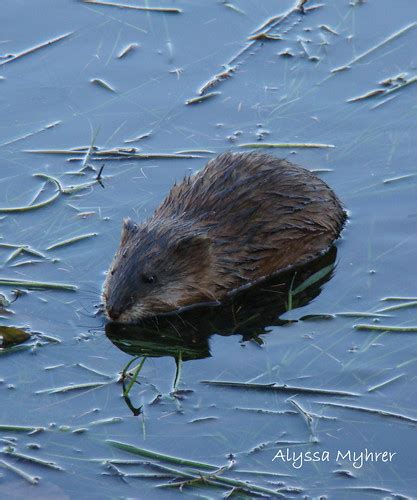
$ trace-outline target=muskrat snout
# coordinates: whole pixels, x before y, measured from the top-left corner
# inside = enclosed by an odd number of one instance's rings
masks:
[[[119,318],[121,314],[121,311],[117,309],[110,307],[106,309],[106,312],[110,320],[117,321]]]

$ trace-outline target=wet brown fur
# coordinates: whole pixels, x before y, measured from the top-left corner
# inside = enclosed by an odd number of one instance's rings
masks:
[[[327,249],[339,235],[344,223],[346,216],[339,200],[327,184],[312,173],[287,161],[264,154],[254,153],[237,154],[225,153],[209,161],[203,170],[175,185],[151,218],[140,226],[127,219],[124,224],[121,243],[106,280],[103,296],[109,316],[120,321],[130,321],[203,301],[221,300],[229,291],[290,266],[308,261]],[[156,283],[146,287],[142,278],[150,275],[156,277]]]

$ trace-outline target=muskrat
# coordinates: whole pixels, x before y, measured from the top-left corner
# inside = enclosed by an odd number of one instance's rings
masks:
[[[326,251],[342,230],[346,216],[340,201],[327,184],[310,171],[284,160],[266,154],[252,153],[224,153],[209,161],[203,170],[174,185],[166,198],[149,219],[140,225],[127,218],[123,223],[120,246],[114,257],[104,285],[103,298],[108,318],[121,322],[133,322],[147,316],[153,316],[201,302],[221,301],[233,290],[290,267],[304,263]]]

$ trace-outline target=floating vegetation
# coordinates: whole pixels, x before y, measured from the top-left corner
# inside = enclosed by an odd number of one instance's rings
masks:
[[[289,399],[289,402],[294,406],[304,419],[306,423],[310,433],[310,441],[316,443],[318,443],[318,439],[315,433],[314,426],[315,420],[314,422],[313,416],[302,407],[298,402],[293,399]]]
[[[286,49],[278,53],[279,56],[286,58],[292,58],[294,57],[294,53],[289,49]]]
[[[39,50],[49,46],[65,39],[73,34],[73,32],[70,32],[52,39],[30,48],[23,51],[10,57],[3,61],[0,61],[0,66],[13,62],[23,57],[33,53]]]
[[[91,426],[105,425],[110,424],[114,424],[121,423],[123,420],[123,418],[119,417],[112,417],[110,418],[102,419],[90,422],[88,425]]]
[[[3,308],[5,308],[9,306],[11,302],[5,295],[1,294],[0,295],[0,309]]]
[[[86,189],[90,188],[99,182],[99,179],[97,178],[92,181],[80,184],[64,187],[58,179],[49,175],[41,173],[37,173],[33,175],[36,177],[42,178],[55,184],[58,189],[58,194],[70,195]]]
[[[408,422],[417,423],[417,419],[400,414],[378,409],[352,405],[348,404],[337,403],[329,402],[314,402],[317,404],[336,407],[369,413],[377,414],[381,416],[394,418],[395,419],[403,420]]]
[[[389,332],[405,332],[403,333],[412,332],[417,332],[417,326],[397,326],[370,324],[357,324],[353,327],[358,330],[380,331]]]
[[[131,143],[136,142],[142,140],[151,136],[152,132],[153,131],[149,131],[144,133],[143,133],[128,139],[124,140],[124,143]]]
[[[167,488],[178,487],[181,492],[183,488],[189,486],[202,485],[221,486],[226,487],[226,485],[232,487],[232,490],[226,494],[228,496],[237,492],[239,492],[244,495],[259,496],[260,493],[269,497],[274,497],[285,498],[285,496],[277,490],[274,490],[234,479],[226,478],[219,475],[231,467],[227,466],[218,469],[212,473],[202,475],[200,471],[191,471],[193,474],[176,471],[177,476],[189,478],[189,479],[181,481],[175,477],[169,483],[158,485],[161,488]]]
[[[338,396],[359,396],[359,394],[353,392],[315,388],[311,388],[295,386],[291,386],[284,384],[280,385],[275,383],[267,384],[250,383],[225,381],[208,380],[204,380],[200,382],[207,385],[248,389],[261,390],[276,392],[290,393],[294,394],[299,393]]]
[[[259,413],[257,414],[276,415],[295,415],[298,413],[297,412],[290,410],[270,410],[259,408],[254,408],[236,407],[235,410],[250,412]]]
[[[407,174],[405,175],[404,175],[396,177],[383,180],[384,185],[385,184],[388,184],[406,179],[413,178],[417,176],[417,174]]]
[[[98,78],[94,78],[90,80],[91,83],[96,85],[106,90],[116,93],[116,91],[112,86],[102,79]]]
[[[37,433],[45,430],[45,427],[27,426],[12,425],[6,424],[0,424],[0,431],[2,432],[6,432]]]
[[[93,373],[96,375],[98,375],[107,379],[112,379],[115,377],[114,376],[104,373],[89,367],[82,363],[77,363],[73,365],[80,368],[81,368],[89,372],[89,373]]]
[[[226,64],[225,66],[224,64],[224,70],[218,73],[207,82],[199,89],[198,94],[202,95],[209,89],[215,86],[222,81],[227,79],[231,77],[232,73],[234,73],[237,69],[235,65]]]
[[[199,423],[203,423],[207,422],[214,421],[218,420],[218,417],[214,416],[208,416],[206,417],[202,417],[194,419],[189,421],[189,423],[194,424]]]
[[[61,283],[52,283],[32,281],[16,279],[10,279],[0,278],[0,286],[15,287],[20,287],[26,289],[56,290],[69,291],[77,291],[78,287],[74,285],[67,284]]]
[[[6,454],[15,458],[42,466],[52,469],[59,470],[64,470],[63,468],[54,462],[46,461],[36,457],[17,452],[12,446],[8,446],[2,449],[2,453]]]
[[[208,155],[215,154],[215,151],[210,150],[206,149],[193,149],[189,150],[185,150],[177,151],[177,154],[201,154]]]
[[[186,106],[187,105],[190,105],[200,103],[204,101],[212,98],[216,96],[221,94],[221,92],[212,92],[210,93],[209,93],[192,98],[185,101]]]
[[[242,15],[246,15],[246,13],[242,10],[229,2],[225,1],[223,1],[222,4],[223,5],[233,11]]]
[[[128,54],[132,52],[137,48],[139,47],[139,44],[135,43],[130,43],[132,44],[129,44],[122,49],[117,56],[118,59],[121,59],[128,55]]]
[[[240,144],[239,147],[244,148],[258,149],[263,148],[322,148],[333,148],[336,146],[331,144],[309,143],[268,143],[258,142],[256,143],[252,143]]]
[[[201,156],[197,155],[173,153],[140,153],[138,148],[116,148],[109,150],[94,148],[91,154],[91,161],[107,159],[112,160],[137,159],[145,160],[150,159],[186,159],[201,158]],[[51,155],[58,155],[73,156],[77,157],[76,160],[83,160],[83,158],[78,158],[83,151],[82,149],[69,149],[65,150],[55,149],[43,149],[39,150],[24,150],[28,153]]]
[[[36,209],[41,208],[51,203],[58,198],[61,194],[68,195],[78,192],[82,190],[90,188],[96,184],[100,182],[99,176],[92,181],[81,184],[65,187],[61,183],[58,179],[49,175],[42,173],[35,173],[34,176],[45,180],[52,183],[56,186],[57,190],[51,197],[43,201],[36,204],[35,203],[20,207],[0,207],[0,213],[7,213],[24,212],[31,211]],[[27,249],[26,246],[23,248]]]
[[[55,200],[60,196],[60,192],[58,191],[55,193],[49,198],[41,202],[19,207],[0,207],[0,213],[12,213],[25,212],[35,210],[43,207],[51,203]]]
[[[377,313],[382,313],[392,311],[409,308],[416,307],[417,307],[417,300],[415,301],[409,301],[404,303],[391,306],[387,307],[377,310]]]
[[[339,36],[339,34],[336,30],[332,28],[327,25],[322,24],[322,25],[319,26],[320,29],[327,32],[337,36]]]
[[[43,262],[42,260],[31,259],[29,260],[20,260],[20,261],[10,265],[10,267],[16,267],[27,266],[31,266],[34,264],[39,264]]]
[[[362,95],[349,99],[345,102],[357,102],[361,101],[378,96],[386,96],[396,92],[412,84],[417,82],[417,76],[413,76],[407,80],[404,75],[400,80],[397,76],[383,81],[379,83],[383,88],[374,89]],[[380,102],[376,105],[371,108],[372,110],[395,97],[394,96]],[[392,182],[392,180],[388,180],[385,182]]]
[[[0,326],[0,348],[5,348],[14,345],[20,344],[31,338],[31,334],[25,330],[20,328],[13,327],[7,326]]]
[[[405,82],[407,79],[406,80],[407,73],[401,73],[394,76],[390,77],[389,77],[378,82],[380,86],[388,87],[392,87]]]
[[[100,130],[100,126],[94,133],[92,136],[91,142],[86,152],[86,154],[83,160],[81,167],[84,168],[86,167],[90,158],[92,152],[95,148],[95,143]]]
[[[48,251],[63,247],[94,237],[98,235],[98,233],[89,233],[87,234],[81,235],[61,241],[47,247]]]
[[[256,485],[249,482],[225,477],[222,474],[232,469],[234,462],[231,458],[229,464],[218,468],[210,466],[210,472],[203,473],[201,469],[208,470],[203,468],[208,464],[202,464],[196,469],[186,469],[188,470],[177,469],[153,462],[145,462],[141,461],[140,464],[153,470],[158,471],[158,474],[146,475],[139,473],[125,473],[119,470],[114,464],[136,465],[137,461],[123,461],[111,459],[104,461],[104,465],[112,464],[112,474],[123,478],[134,477],[159,479],[162,477],[167,477],[171,478],[171,482],[158,485],[161,488],[169,488],[176,487],[182,489],[187,486],[197,486],[202,485],[226,488],[228,489],[232,488],[226,495],[239,492],[255,497],[259,496],[278,497],[282,498],[285,496],[281,492],[284,488],[275,490]],[[249,471],[234,471],[238,473],[261,474],[280,478],[282,475],[267,472]],[[167,455],[157,454],[156,458],[152,452],[153,457],[164,462],[171,462],[172,457]],[[186,460],[179,459],[183,462],[191,462]],[[175,462],[179,465],[184,465],[186,464]],[[185,480],[178,479],[183,477]]]
[[[170,13],[177,14],[182,12],[182,10],[178,8],[153,7],[145,6],[139,6],[127,4],[121,4],[117,3],[98,0],[82,0],[83,3],[115,7],[122,9],[130,9],[134,10],[151,12]]]
[[[248,40],[272,40],[276,41],[278,40],[282,40],[282,37],[279,35],[274,35],[266,32],[262,32],[254,35],[250,35],[252,36],[248,37]]]
[[[173,456],[155,452],[141,448],[125,443],[117,441],[111,440],[106,440],[106,443],[113,447],[129,453],[152,459],[175,464],[180,465],[195,467],[206,470],[216,470],[219,468],[213,465],[196,461],[185,459]]]
[[[345,102],[356,102],[360,101],[374,97],[378,95],[384,94],[386,91],[383,89],[374,89],[362,95],[352,98],[349,99]]]
[[[198,92],[201,95],[205,94],[208,90],[216,86],[221,82],[229,78],[241,63],[244,57],[248,54],[253,53],[253,51],[258,44],[266,39],[273,39],[277,40],[279,35],[271,33],[285,22],[289,21],[293,17],[298,18],[287,31],[288,31],[301,20],[301,16],[308,11],[304,6],[307,0],[297,0],[293,7],[283,14],[273,17],[268,20],[261,26],[252,33],[248,43],[235,55],[226,63],[222,65],[224,69],[216,74],[201,87]]]
[[[4,264],[8,263],[18,256],[22,254],[26,254],[39,257],[45,260],[46,256],[40,252],[32,248],[28,245],[19,245],[4,243],[0,243],[0,248],[9,248],[14,250],[11,253],[7,258]]]
[[[299,318],[301,322],[302,321],[313,321],[330,320],[335,318],[335,315],[329,314],[308,314],[310,315],[305,315]]]
[[[63,386],[64,387],[50,388],[36,391],[36,394],[57,394],[70,392],[75,391],[82,391],[102,387],[109,384],[109,382],[89,382],[85,383]]]
[[[376,45],[359,55],[354,58],[344,65],[333,69],[330,72],[334,73],[350,69],[352,65],[360,61],[366,57],[370,54],[406,33],[417,26],[417,22],[413,22],[405,27],[389,36],[385,39]]]
[[[0,466],[1,466],[13,472],[31,484],[34,485],[38,484],[40,479],[38,476],[32,476],[16,466],[9,463],[4,460],[0,460]]]
[[[380,300],[383,301],[417,301],[417,297],[396,297],[398,296],[393,297],[389,296],[391,297],[385,297]]]
[[[348,312],[341,312],[334,314],[337,316],[344,317],[363,318],[361,317],[377,318],[381,318],[392,317],[392,315],[383,314],[382,315],[380,311],[375,313],[367,312],[354,311],[350,311]]]

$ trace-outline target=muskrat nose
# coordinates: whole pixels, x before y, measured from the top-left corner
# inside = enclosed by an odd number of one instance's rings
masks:
[[[111,307],[107,309],[107,313],[110,319],[115,321],[116,320],[120,317],[121,312],[117,309],[113,307]]]

